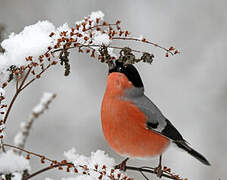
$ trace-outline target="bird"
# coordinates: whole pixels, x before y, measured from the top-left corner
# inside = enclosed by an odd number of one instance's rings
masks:
[[[207,159],[201,154],[192,148],[170,121],[163,115],[161,111],[144,93],[144,86],[141,78],[137,70],[134,65],[130,64],[125,65],[125,64],[117,60],[109,67],[109,71],[106,88],[103,98],[101,108],[101,116],[102,128],[105,138],[112,149],[121,156],[125,157],[127,158],[115,167],[126,171],[126,162],[131,158],[146,159],[159,156],[159,163],[155,170],[160,178],[162,171],[162,155],[171,143],[180,149],[184,150],[205,165],[210,165]]]

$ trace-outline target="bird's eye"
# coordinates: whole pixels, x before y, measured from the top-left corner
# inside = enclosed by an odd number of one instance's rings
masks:
[[[117,71],[120,72],[122,72],[122,67],[118,67]]]

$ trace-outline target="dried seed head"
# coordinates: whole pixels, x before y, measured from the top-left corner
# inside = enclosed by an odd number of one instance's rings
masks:
[[[2,84],[2,88],[5,88],[8,84],[9,83],[5,82]]]
[[[45,159],[46,159],[43,155],[41,158],[41,163],[45,163]]]
[[[51,37],[56,34],[53,32],[51,32],[49,36],[50,37]]]
[[[180,53],[177,49],[176,51],[175,49],[174,54],[176,54]]]
[[[78,171],[75,167],[74,169],[74,173],[78,173]]]
[[[169,49],[169,51],[175,50],[175,49],[172,45]]]
[[[30,154],[27,154],[26,156],[26,160],[27,158],[29,161],[30,157]]]
[[[62,159],[61,164],[66,164],[67,162],[67,160],[63,160]]]

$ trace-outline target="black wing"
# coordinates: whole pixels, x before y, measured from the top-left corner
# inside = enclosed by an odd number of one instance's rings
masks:
[[[180,148],[184,150],[197,159],[201,162],[206,165],[210,165],[210,164],[206,158],[201,154],[196,151],[190,147],[187,143],[183,138],[182,136],[178,131],[167,118],[166,120],[167,124],[166,124],[165,128],[159,133],[170,139]],[[156,130],[154,129],[157,128],[158,124],[153,124],[149,122],[148,124],[147,122],[147,127],[150,129]]]

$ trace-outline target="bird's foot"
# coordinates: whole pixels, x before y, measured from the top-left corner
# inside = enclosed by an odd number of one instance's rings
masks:
[[[163,174],[162,166],[160,164],[159,166],[154,169],[154,170],[157,175],[157,177],[161,178]]]
[[[126,164],[129,159],[130,158],[127,158],[119,164],[115,166],[115,169],[120,169],[122,171],[126,171]]]

